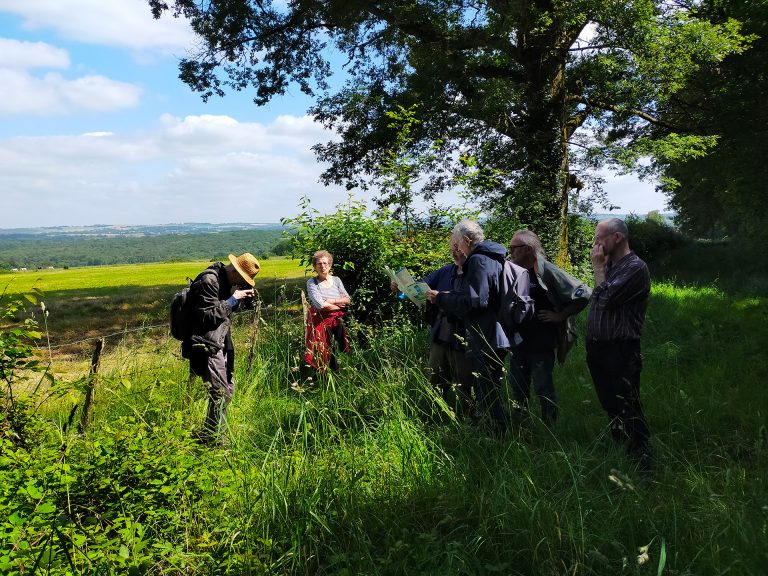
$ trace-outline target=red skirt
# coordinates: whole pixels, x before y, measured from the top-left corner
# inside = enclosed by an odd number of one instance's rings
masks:
[[[333,350],[333,333],[342,334],[338,341],[339,345],[344,352],[348,353],[350,349],[343,320],[344,312],[339,310],[323,312],[310,306],[308,314],[305,338],[306,346],[304,359],[307,364],[322,372],[326,372]]]

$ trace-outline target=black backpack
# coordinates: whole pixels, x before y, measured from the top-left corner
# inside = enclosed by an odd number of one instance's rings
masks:
[[[499,281],[499,300],[498,317],[503,327],[508,334],[516,332],[519,326],[532,317],[534,313],[534,302],[530,297],[529,274],[526,269],[508,260],[504,260]]]
[[[189,278],[187,278],[188,285],[173,296],[170,306],[170,333],[176,339],[183,342],[191,339],[194,329],[193,306],[193,300],[190,296],[191,291],[195,285],[202,277],[205,273],[215,273],[214,270],[206,269],[193,281]]]

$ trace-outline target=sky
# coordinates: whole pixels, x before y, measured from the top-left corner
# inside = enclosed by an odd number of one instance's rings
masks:
[[[323,186],[318,180],[323,168],[309,148],[334,137],[305,113],[311,101],[297,89],[258,108],[247,93],[230,93],[223,98],[213,97],[206,103],[178,78],[178,61],[196,41],[186,22],[167,16],[155,21],[145,0],[0,0],[0,228],[109,224],[139,225],[190,222],[273,222],[297,214],[299,197],[307,195],[319,211],[328,211],[348,197],[345,189]],[[652,183],[639,182],[633,176],[605,176],[608,199],[622,213],[665,210],[665,196],[655,192]]]

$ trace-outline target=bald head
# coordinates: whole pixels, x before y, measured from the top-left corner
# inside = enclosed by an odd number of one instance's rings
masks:
[[[600,221],[597,225],[595,232],[595,245],[602,246],[603,252],[609,261],[616,261],[630,252],[628,241],[628,230],[625,222],[618,218],[610,218]]]

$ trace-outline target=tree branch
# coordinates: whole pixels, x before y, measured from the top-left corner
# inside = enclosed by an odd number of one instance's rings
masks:
[[[571,95],[567,95],[565,99],[568,103],[584,104],[588,108],[595,108],[615,112],[627,112],[652,124],[677,132],[684,131],[680,128],[669,124],[642,110],[630,108],[623,108],[610,103],[597,100],[590,99],[583,96]]]

